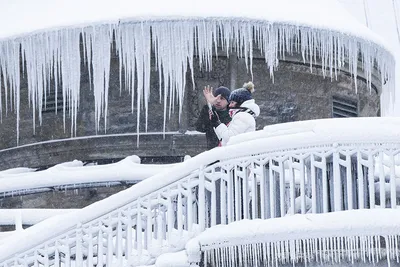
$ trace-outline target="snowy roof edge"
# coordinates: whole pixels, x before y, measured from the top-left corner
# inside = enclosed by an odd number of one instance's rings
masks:
[[[228,21],[235,22],[250,22],[256,24],[266,24],[271,26],[276,25],[285,25],[300,28],[309,28],[314,30],[327,31],[334,33],[346,35],[350,37],[354,37],[365,41],[374,43],[394,56],[394,52],[387,42],[384,41],[381,37],[365,27],[363,27],[363,31],[352,31],[348,29],[339,27],[337,28],[330,27],[308,23],[301,23],[289,20],[269,20],[257,18],[241,17],[216,16],[204,17],[167,16],[143,16],[139,17],[130,17],[95,21],[89,22],[84,22],[68,25],[67,24],[54,27],[43,28],[7,36],[2,36],[0,32],[0,42],[10,40],[14,40],[34,35],[39,35],[48,32],[52,32],[67,29],[82,29],[109,24],[110,26],[114,25],[134,23],[157,22],[165,22],[165,23],[177,21],[205,22],[209,21],[228,22]],[[360,33],[369,33],[364,35]]]

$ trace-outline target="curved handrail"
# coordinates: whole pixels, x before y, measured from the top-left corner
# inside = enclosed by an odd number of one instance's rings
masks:
[[[253,133],[258,138],[205,152],[162,173],[157,174],[128,189],[76,212],[52,218],[34,226],[8,240],[6,245],[0,247],[0,266],[10,266],[14,261],[21,262],[28,258],[38,260],[38,255],[50,247],[53,254],[39,257],[49,259],[62,250],[67,250],[61,254],[67,258],[73,253],[80,253],[75,255],[77,260],[93,258],[96,253],[105,253],[108,262],[113,260],[113,246],[116,246],[115,256],[119,261],[124,257],[130,260],[134,260],[130,254],[133,248],[138,251],[137,261],[141,259],[143,249],[154,255],[160,254],[164,245],[173,246],[175,232],[182,236],[186,231],[188,237],[218,223],[223,224],[247,218],[260,218],[264,219],[278,217],[288,214],[312,212],[317,213],[367,207],[372,208],[389,200],[389,206],[395,207],[398,194],[396,190],[395,167],[399,165],[394,159],[400,152],[400,119],[391,119],[370,119],[371,123],[366,119],[319,121],[312,122],[313,126],[304,131],[272,136],[266,131]],[[376,163],[375,159],[389,157],[390,195],[380,192],[380,200],[375,200],[375,183],[386,186],[385,174],[383,170],[376,179],[373,175]],[[107,241],[111,249],[96,245]],[[310,125],[310,122],[292,124],[298,126]],[[83,243],[88,246],[92,248],[82,252]],[[206,207],[211,211],[209,217]],[[284,124],[289,130],[290,124]]]

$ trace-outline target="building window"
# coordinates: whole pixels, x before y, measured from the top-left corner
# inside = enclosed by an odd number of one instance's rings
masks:
[[[355,100],[350,99],[342,97],[334,96],[332,98],[332,116],[333,118],[354,117],[358,117],[358,102]]]
[[[55,92],[53,91],[50,93],[45,96],[47,97],[43,97],[45,101],[43,106],[42,112],[45,113],[51,113],[49,112],[55,113],[56,111],[59,112],[63,110],[63,102],[62,91],[59,89],[57,93],[57,100],[55,97]]]

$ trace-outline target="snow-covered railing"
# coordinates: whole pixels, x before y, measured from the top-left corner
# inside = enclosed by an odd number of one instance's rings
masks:
[[[59,164],[42,171],[37,171],[27,168],[19,168],[0,171],[0,197],[16,196],[35,193],[39,193],[54,190],[59,191],[63,190],[93,187],[110,186],[122,183],[136,183],[153,175],[173,166],[175,164],[140,164],[140,158],[136,155],[127,157],[119,162],[103,165],[86,165],[81,161],[76,160]]]
[[[291,123],[268,127],[261,131],[235,138],[228,146],[205,152],[162,173],[157,174],[119,193],[76,212],[51,218],[30,228],[8,240],[6,245],[0,246],[0,267],[39,264],[60,266],[60,262],[68,267],[73,259],[78,267],[84,263],[91,267],[95,261],[98,266],[114,264],[120,266],[125,261],[136,264],[153,262],[155,257],[166,251],[182,249],[189,238],[206,229],[217,224],[224,224],[245,219],[268,219],[296,213],[322,213],[363,208],[373,208],[386,205],[395,209],[400,198],[397,188],[399,177],[395,172],[400,165],[397,159],[400,152],[400,118],[367,118],[363,119],[336,119],[296,123]]]
[[[51,217],[62,214],[63,214],[78,210],[76,209],[0,209],[0,226],[9,225],[14,225],[17,230],[22,230],[23,225],[33,225]]]
[[[361,263],[365,266],[373,265],[382,260],[389,266],[392,261],[395,267],[399,265],[400,213],[399,209],[375,209],[371,210],[346,211],[323,214],[313,214],[297,215],[267,220],[243,220],[227,225],[221,225],[208,229],[188,242],[186,246],[187,262],[194,266],[199,266],[201,259],[205,266],[283,266],[289,266],[306,265],[315,262],[330,265],[347,266],[351,263]]]

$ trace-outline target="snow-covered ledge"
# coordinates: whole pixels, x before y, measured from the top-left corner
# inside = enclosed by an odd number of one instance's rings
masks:
[[[0,171],[0,194],[4,197],[38,193],[49,191],[56,189],[74,189],[92,187],[110,186],[124,182],[131,183],[136,183],[172,167],[177,164],[140,164],[140,158],[135,155],[127,157],[119,162],[102,165],[95,165],[85,166],[82,161],[76,160],[70,162],[66,162],[56,165],[45,170],[33,172],[32,169],[23,169],[23,168],[12,170]]]
[[[132,108],[140,109],[143,102],[146,115],[137,114],[137,120],[148,116],[147,104],[150,94],[150,77],[152,50],[155,56],[160,80],[164,81],[164,87],[156,88],[164,102],[164,114],[168,113],[167,102],[172,103],[177,100],[182,111],[187,68],[193,69],[193,58],[197,56],[203,69],[212,70],[212,58],[217,46],[223,48],[228,56],[232,51],[245,60],[251,73],[253,52],[256,48],[263,54],[271,76],[279,63],[278,59],[286,54],[301,54],[305,63],[322,65],[323,73],[333,79],[346,64],[352,76],[357,77],[358,69],[362,68],[368,84],[375,67],[381,75],[381,80],[389,85],[383,95],[383,106],[391,108],[394,91],[394,57],[382,40],[357,21],[334,0],[311,0],[295,1],[250,0],[242,5],[236,5],[227,0],[202,0],[143,1],[139,4],[128,0],[105,1],[88,0],[83,3],[77,0],[62,1],[38,0],[34,1],[16,0],[0,10],[0,24],[9,26],[0,28],[0,68],[13,102],[0,100],[0,104],[5,101],[5,107],[0,107],[0,118],[9,107],[17,112],[17,141],[19,136],[20,70],[21,56],[26,64],[22,67],[28,78],[29,97],[33,112],[38,112],[40,124],[42,120],[41,112],[44,105],[43,98],[51,87],[56,92],[62,80],[63,99],[69,104],[63,109],[64,116],[70,113],[72,137],[76,132],[76,123],[79,101],[81,61],[86,61],[93,79],[96,129],[99,129],[100,121],[104,116],[104,125],[107,126],[107,116],[111,47],[114,41],[119,58],[121,75],[126,82],[120,86],[132,92]],[[164,131],[167,116],[164,115]],[[81,46],[84,56],[81,60]]]
[[[193,266],[198,266],[203,255],[203,260],[205,267],[212,263],[216,266],[226,266],[218,263],[224,262],[230,266],[278,266],[278,264],[295,264],[300,262],[306,265],[315,262],[322,264],[357,263],[377,263],[383,259],[389,262],[399,260],[398,241],[400,237],[400,211],[392,209],[375,209],[338,212],[333,213],[297,215],[267,220],[245,220],[234,222],[228,225],[218,225],[208,229],[187,243],[186,248],[188,262]]]

